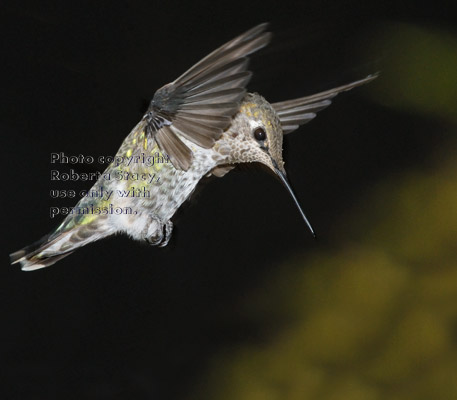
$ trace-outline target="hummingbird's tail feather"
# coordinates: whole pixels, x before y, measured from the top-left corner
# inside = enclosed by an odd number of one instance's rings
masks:
[[[58,240],[60,242],[62,238],[58,237],[51,241],[52,233],[51,235],[47,235],[39,240],[27,246],[20,250],[10,254],[10,258],[11,264],[15,264],[19,262],[22,270],[28,271],[46,267],[51,265],[73,252],[75,250],[69,250],[65,252],[55,252],[57,250],[49,251],[56,243]]]
[[[110,230],[101,228],[100,224],[94,222],[88,224],[75,226],[70,229],[63,231],[57,231],[46,236],[34,243],[20,250],[10,254],[10,258],[11,264],[21,263],[21,270],[28,271],[35,270],[49,266],[53,264],[72,253],[77,249],[89,243],[100,239],[114,233]]]

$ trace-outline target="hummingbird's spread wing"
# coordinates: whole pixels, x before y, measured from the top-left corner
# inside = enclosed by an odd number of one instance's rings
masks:
[[[308,122],[314,118],[317,112],[325,108],[331,104],[331,99],[341,92],[346,91],[369,82],[376,78],[379,75],[375,74],[360,80],[335,88],[312,95],[300,98],[272,104],[280,120],[284,135],[296,130],[299,126]]]
[[[190,167],[192,160],[192,150],[179,138],[179,134],[202,148],[211,148],[214,143],[229,126],[232,118],[239,110],[240,103],[246,92],[245,87],[252,74],[247,70],[248,62],[247,56],[268,44],[271,34],[264,31],[268,24],[261,24],[232,40],[205,57],[173,82],[163,87],[156,92],[144,119],[147,123],[146,128],[147,134],[154,137],[161,150],[168,155],[175,168],[185,170]]]

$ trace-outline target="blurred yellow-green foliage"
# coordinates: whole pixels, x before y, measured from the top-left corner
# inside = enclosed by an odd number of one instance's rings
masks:
[[[378,54],[382,54],[384,60],[382,72],[383,79],[375,87],[374,98],[385,105],[431,115],[457,123],[457,74],[457,36],[447,31],[436,29],[427,29],[415,26],[403,24],[394,24],[378,33],[373,44],[373,50]]]
[[[242,400],[311,399],[338,400],[457,399],[457,154],[454,142],[441,152],[431,167],[413,168],[409,171],[386,180],[367,195],[363,209],[341,221],[336,231],[341,238],[338,248],[321,250],[312,254],[301,254],[279,266],[260,291],[243,299],[243,307],[250,320],[264,321],[266,340],[261,343],[249,343],[216,355],[209,364],[206,373],[194,393],[194,399]],[[393,25],[378,35],[375,49],[383,48],[386,52],[385,69],[372,91],[373,99],[391,107],[434,117],[449,124],[449,129],[457,132],[457,38],[451,34],[404,25]]]

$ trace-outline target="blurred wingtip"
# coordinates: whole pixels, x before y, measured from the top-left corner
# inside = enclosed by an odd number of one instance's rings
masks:
[[[371,81],[377,78],[381,75],[381,71],[376,71],[375,73],[371,74],[370,74],[365,78],[367,82]]]

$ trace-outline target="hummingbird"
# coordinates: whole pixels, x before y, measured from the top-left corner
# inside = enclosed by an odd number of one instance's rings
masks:
[[[339,93],[367,83],[376,78],[376,74],[357,81],[309,96],[275,103],[270,103],[257,93],[248,93],[246,87],[252,74],[248,69],[248,56],[267,45],[271,38],[271,33],[266,31],[268,24],[263,23],[234,38],[205,57],[175,80],[156,91],[144,116],[124,140],[112,162],[91,189],[90,193],[109,193],[113,196],[84,196],[54,231],[35,243],[11,254],[11,264],[20,263],[23,270],[28,271],[50,266],[85,245],[114,234],[123,233],[134,239],[161,247],[168,245],[173,229],[172,217],[183,203],[189,198],[200,181],[207,176],[222,177],[241,163],[260,163],[272,170],[289,192],[309,230],[316,236],[289,183],[285,169],[282,154],[283,135],[289,134],[313,119],[317,112],[329,106],[333,97]],[[152,176],[156,179],[141,179]]]

